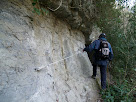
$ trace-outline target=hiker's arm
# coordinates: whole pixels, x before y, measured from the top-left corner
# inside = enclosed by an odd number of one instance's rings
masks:
[[[83,51],[90,52],[92,52],[94,49],[96,41],[94,41],[94,42],[89,45],[90,46],[85,47]]]

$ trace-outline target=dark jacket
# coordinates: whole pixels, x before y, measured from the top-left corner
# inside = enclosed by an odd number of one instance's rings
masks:
[[[98,65],[107,65],[108,61],[109,60],[110,62],[113,58],[113,52],[110,44],[108,41],[108,46],[110,51],[109,58],[110,59],[105,60],[99,60],[97,57],[98,52],[97,54],[97,52],[100,46],[100,40],[107,41],[106,38],[101,38],[97,40],[96,40],[90,44],[90,45],[85,48],[84,47],[84,51],[88,52],[92,52],[94,49],[95,52],[93,56],[93,64]]]

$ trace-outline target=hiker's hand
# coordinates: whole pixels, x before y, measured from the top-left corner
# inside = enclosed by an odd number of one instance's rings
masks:
[[[83,50],[84,53],[85,49],[85,47]]]

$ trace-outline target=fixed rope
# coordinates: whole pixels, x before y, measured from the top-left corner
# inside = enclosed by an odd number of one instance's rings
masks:
[[[76,53],[70,56],[64,58],[55,62],[49,64],[45,66],[42,66],[34,69],[37,71],[40,71],[42,69],[54,64],[56,64],[62,61],[70,58],[82,52],[78,50]]]

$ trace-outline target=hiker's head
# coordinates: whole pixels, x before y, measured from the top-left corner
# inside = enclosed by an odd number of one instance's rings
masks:
[[[100,38],[106,38],[106,34],[105,33],[101,33],[99,37]]]

